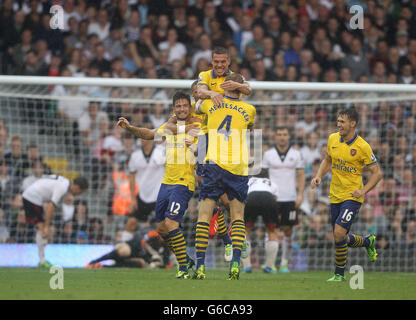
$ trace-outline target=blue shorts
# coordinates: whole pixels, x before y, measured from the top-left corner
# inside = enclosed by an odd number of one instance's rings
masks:
[[[331,222],[333,229],[335,226],[337,224],[344,228],[349,232],[351,225],[355,219],[361,207],[361,203],[353,200],[347,200],[340,203],[330,203],[331,218]]]
[[[202,181],[200,189],[199,200],[207,198],[217,201],[222,194],[226,193],[230,201],[236,199],[245,203],[246,201],[248,189],[248,177],[233,174],[214,163],[206,163],[204,166],[204,174],[202,177]]]
[[[155,207],[156,217],[156,222],[161,222],[168,218],[176,221],[179,223],[181,223],[184,214],[188,206],[188,203],[193,195],[193,191],[190,191],[187,186],[181,185],[172,185],[162,184],[159,191],[156,203],[156,209]]]

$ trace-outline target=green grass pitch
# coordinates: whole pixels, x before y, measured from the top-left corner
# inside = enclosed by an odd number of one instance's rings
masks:
[[[330,271],[291,272],[290,274],[265,274],[259,269],[250,274],[241,274],[239,281],[226,281],[227,270],[207,270],[207,278],[203,280],[181,280],[175,279],[175,270],[122,269],[114,268],[92,269],[64,269],[64,289],[51,290],[50,281],[52,276],[47,269],[27,268],[0,268],[0,299],[30,299],[81,299],[102,299],[173,300],[279,300],[283,299],[298,300],[308,299],[331,300],[361,300],[378,299],[397,300],[416,299],[416,273],[364,272],[364,289],[351,289],[349,284],[351,275],[347,273],[347,281],[342,283],[327,283],[326,281],[331,275]]]

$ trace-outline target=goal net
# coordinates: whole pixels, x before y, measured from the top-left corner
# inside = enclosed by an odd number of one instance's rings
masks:
[[[110,245],[119,242],[130,212],[129,205],[120,200],[129,198],[127,162],[132,152],[141,147],[141,141],[114,127],[119,116],[127,117],[133,125],[154,128],[164,123],[171,113],[171,100],[175,90],[183,90],[189,93],[192,80],[175,80],[22,77],[0,76],[0,170],[1,178],[0,243],[35,243],[35,225],[24,224],[25,216],[22,206],[22,191],[44,174],[57,174],[72,179],[81,174],[90,180],[90,189],[78,198],[67,197],[57,209],[53,218],[49,244]],[[366,270],[389,271],[416,271],[416,90],[414,85],[266,82],[251,82],[253,94],[243,99],[256,107],[257,112],[255,128],[261,132],[261,150],[265,151],[275,145],[275,131],[278,126],[288,126],[291,131],[291,144],[301,152],[305,163],[306,183],[302,204],[298,211],[298,222],[293,229],[291,254],[289,264],[290,270],[332,270],[334,263],[334,242],[331,228],[328,196],[330,175],[325,176],[321,185],[312,191],[309,184],[325,153],[328,135],[336,131],[336,113],[342,107],[355,106],[360,116],[357,131],[371,146],[383,171],[383,180],[368,194],[351,231],[361,235],[376,233],[379,257],[376,264],[369,264],[365,249],[350,249],[348,256],[349,265],[362,265]],[[251,232],[251,259],[253,268],[261,268],[265,260],[265,244],[267,240],[264,221],[259,216]],[[197,217],[197,190],[189,205],[183,224],[185,235],[190,253],[194,250],[194,228]],[[225,268],[223,243],[214,237],[209,242],[206,261],[207,268]],[[153,211],[148,222],[139,222],[136,233],[143,233],[156,227]],[[275,264],[280,265],[281,249]],[[280,231],[279,240],[284,239]],[[145,184],[137,188],[147,188]]]

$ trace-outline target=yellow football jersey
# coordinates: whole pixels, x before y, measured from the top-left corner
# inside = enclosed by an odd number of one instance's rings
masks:
[[[166,123],[157,129],[157,134],[166,138],[166,157],[164,178],[162,183],[170,185],[184,185],[188,187],[190,191],[195,191],[195,179],[194,172],[196,160],[193,152],[186,146],[185,141],[186,134],[183,132],[179,132],[175,135],[169,134],[164,131]]]
[[[232,98],[225,96],[224,101],[221,105],[214,105],[211,99],[204,100],[197,110],[197,112],[206,114],[208,120],[207,124],[208,134],[208,151],[204,162],[214,162],[222,168],[236,175],[248,176],[248,162],[249,158],[247,144],[247,138],[248,130],[254,123],[254,119],[256,112],[255,107],[236,98]]]
[[[369,144],[361,137],[356,133],[353,139],[347,142],[345,142],[338,132],[330,135],[328,139],[327,152],[332,160],[332,176],[330,186],[330,192],[329,196],[331,203],[339,203],[348,200],[354,200],[362,203],[364,201],[364,197],[357,199],[350,194],[355,190],[363,188],[362,171],[365,166],[370,166],[376,164],[377,160]]]
[[[200,134],[202,135],[207,133],[207,116],[204,114],[198,114],[194,112],[195,106],[195,102],[193,102],[191,103],[192,109],[193,110],[191,116],[191,117],[195,117],[200,119],[201,120],[201,124],[200,127],[201,131]]]
[[[230,69],[224,74],[224,76],[219,77],[215,74],[214,69],[212,69],[207,71],[201,72],[200,73],[198,77],[198,84],[202,84],[207,85],[209,90],[218,92],[224,95],[224,91],[220,86],[225,80],[227,76],[233,73]]]

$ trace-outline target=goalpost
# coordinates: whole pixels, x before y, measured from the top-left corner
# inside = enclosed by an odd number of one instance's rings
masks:
[[[274,129],[282,124],[291,128],[292,142],[305,156],[307,182],[298,225],[294,229],[291,270],[332,270],[334,247],[329,223],[328,176],[317,191],[313,191],[307,186],[325,151],[326,140],[329,134],[336,131],[336,112],[341,107],[355,106],[360,115],[357,131],[373,148],[384,172],[384,178],[373,191],[369,193],[352,228],[357,234],[376,232],[379,256],[375,264],[369,264],[364,253],[357,249],[349,251],[349,264],[359,264],[369,270],[386,271],[416,271],[416,167],[416,85],[384,84],[269,82],[249,81],[253,91],[251,96],[242,98],[257,108],[256,129],[261,130],[263,151],[274,145]],[[69,199],[56,212],[51,243],[96,244],[114,244],[124,226],[127,215],[113,213],[114,187],[113,173],[124,169],[126,158],[114,143],[110,158],[100,154],[103,138],[112,134],[118,116],[128,117],[134,125],[158,124],[170,114],[172,93],[179,89],[189,92],[193,80],[128,79],[0,76],[0,157],[11,151],[13,137],[20,137],[23,153],[39,153],[50,172],[72,178],[82,174],[91,179],[93,188],[80,198],[88,213],[81,213],[80,202]],[[25,178],[34,174],[37,168],[25,168],[17,183],[1,195],[0,227],[5,226],[8,243],[34,243],[32,232],[24,228],[19,196]],[[264,262],[264,224],[259,218],[252,232],[252,259],[254,268],[259,268]],[[98,103],[100,120],[91,127],[92,136],[85,136],[80,129],[80,120],[88,109],[90,100]],[[207,255],[207,268],[225,268],[222,247],[218,239],[211,239]],[[193,242],[192,225],[197,205],[194,197],[188,211],[187,241],[192,250]],[[280,252],[276,262],[280,264]]]

